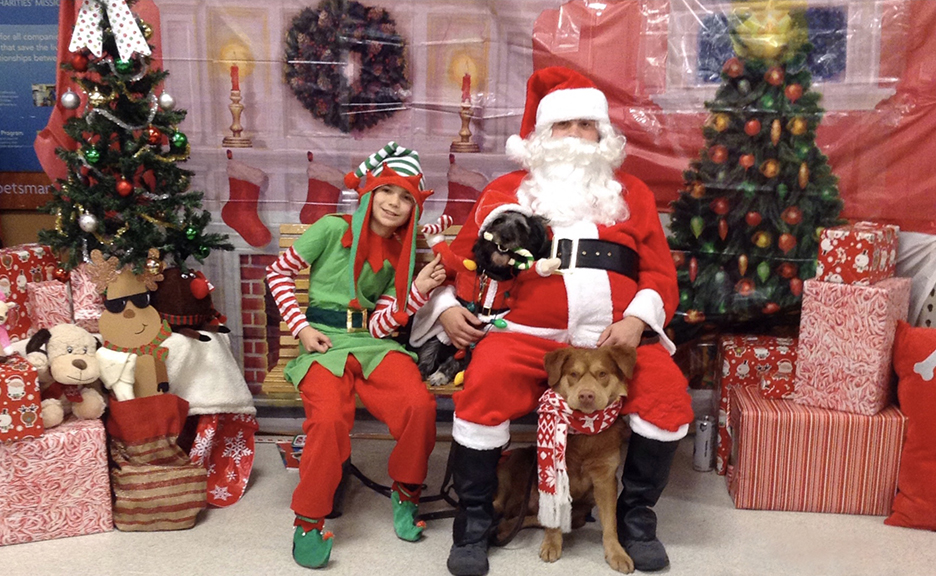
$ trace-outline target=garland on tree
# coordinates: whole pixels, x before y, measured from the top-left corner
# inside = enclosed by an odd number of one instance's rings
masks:
[[[305,8],[294,20],[286,36],[285,65],[286,81],[304,107],[315,117],[345,133],[367,129],[402,109],[410,87],[406,76],[405,41],[397,32],[395,22],[384,8],[366,6],[357,1],[339,0],[324,0],[315,8]],[[350,65],[355,71],[350,81],[344,73]]]

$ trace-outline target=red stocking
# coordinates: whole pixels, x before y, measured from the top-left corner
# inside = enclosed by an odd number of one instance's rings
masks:
[[[486,177],[476,172],[470,171],[455,164],[454,154],[450,154],[450,167],[448,171],[448,199],[444,213],[450,215],[453,219],[455,224],[459,225],[464,224],[476,200],[487,183]]]
[[[258,203],[261,193],[265,193],[269,184],[269,179],[266,173],[258,169],[237,161],[229,160],[228,171],[230,190],[230,198],[221,211],[222,220],[241,235],[248,244],[255,247],[264,247],[272,240],[272,234],[259,218],[258,209]]]
[[[313,162],[313,152],[307,152],[309,163],[307,170],[308,182],[308,192],[306,202],[300,212],[300,221],[304,224],[311,224],[324,215],[336,212],[343,185],[343,174],[335,168],[318,163]]]

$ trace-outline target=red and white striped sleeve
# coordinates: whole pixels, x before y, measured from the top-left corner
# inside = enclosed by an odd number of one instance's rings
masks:
[[[400,322],[393,314],[397,301],[395,297],[385,294],[378,299],[369,322],[369,332],[376,338],[383,338],[389,336],[406,322]],[[428,301],[429,297],[420,293],[416,287],[412,284],[408,297],[405,311],[407,316],[412,316]]]
[[[308,268],[309,264],[291,247],[280,255],[276,261],[267,267],[266,281],[282,317],[293,336],[298,337],[298,333],[309,324],[301,310],[295,294],[295,279],[301,270]]]

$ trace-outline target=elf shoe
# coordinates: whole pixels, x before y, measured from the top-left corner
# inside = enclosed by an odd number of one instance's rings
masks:
[[[322,530],[324,523],[323,519],[316,521],[297,516],[292,551],[294,559],[299,565],[310,568],[320,568],[327,565],[333,545],[333,533]]]
[[[411,488],[400,483],[394,482],[392,488],[391,497],[393,513],[394,528],[398,537],[404,540],[414,542],[419,540],[426,525],[424,521],[417,521],[416,517],[418,510],[418,501],[421,487]]]

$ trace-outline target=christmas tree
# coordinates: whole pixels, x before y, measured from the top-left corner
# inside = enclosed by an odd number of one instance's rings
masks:
[[[706,324],[748,329],[797,320],[804,280],[814,276],[819,234],[823,228],[838,224],[842,204],[828,159],[815,144],[815,131],[822,118],[821,94],[811,89],[812,76],[806,60],[811,49],[804,10],[779,10],[770,1],[735,9],[729,18],[731,40],[736,55],[725,61],[715,99],[705,104],[710,114],[703,127],[706,146],[684,173],[684,188],[672,206],[671,241],[680,287],[680,306],[672,325],[678,339],[685,340]]]
[[[66,120],[64,131],[79,144],[75,152],[60,148],[56,152],[68,166],[68,178],[57,180],[52,200],[42,209],[55,216],[55,230],[40,230],[39,239],[57,251],[66,270],[88,261],[90,252],[97,249],[139,272],[156,264],[147,261],[149,248],[158,248],[162,258],[185,270],[187,258],[193,257],[201,263],[213,249],[233,249],[223,234],[205,233],[211,214],[201,209],[203,193],[189,190],[193,173],[177,166],[189,158],[190,148],[185,134],[177,128],[186,116],[166,91],[156,94],[169,72],[151,67],[151,50],[146,41],[152,34],[152,28],[137,18],[123,2],[93,0],[84,4],[69,48],[71,55],[62,65],[86,95],[84,99],[70,90],[61,96],[61,104],[69,110],[84,107],[78,116]],[[113,30],[122,30],[118,39]]]

